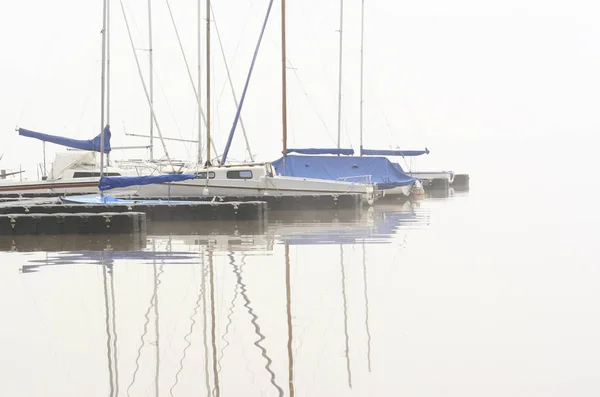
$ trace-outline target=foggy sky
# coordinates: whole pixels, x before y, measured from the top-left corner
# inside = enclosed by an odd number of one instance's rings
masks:
[[[599,6],[590,1],[438,1],[414,2],[383,0],[365,2],[365,83],[364,108],[365,148],[429,148],[432,153],[423,164],[444,168],[472,168],[478,158],[466,159],[465,153],[493,147],[499,141],[532,146],[552,140],[557,148],[563,145],[589,146],[599,128],[600,89]],[[41,142],[18,137],[15,126],[87,140],[100,132],[100,59],[101,1],[54,1],[28,0],[5,5],[0,20],[0,40],[4,54],[0,63],[0,121],[2,168],[41,162]],[[339,1],[305,0],[288,2],[287,16],[288,76],[289,146],[332,147],[336,145]],[[164,135],[194,139],[198,133],[196,103],[164,1],[153,2],[155,110]],[[275,1],[242,113],[254,154],[261,160],[273,160],[281,155],[281,98],[280,7]],[[111,0],[111,122],[114,145],[141,145],[146,141],[123,136],[123,131],[147,134],[149,114],[118,1]],[[216,20],[239,98],[267,6],[268,0],[213,0]],[[343,103],[342,146],[359,148],[359,121],[360,0],[344,1]],[[213,69],[212,96],[214,136],[218,149],[222,151],[235,111],[213,25],[212,50]],[[197,71],[197,8],[195,0],[171,0],[173,12],[195,80]],[[148,73],[147,1],[124,1],[143,72]],[[196,147],[169,142],[172,157],[194,157]],[[231,154],[232,159],[246,158],[239,124]],[[143,151],[115,152],[114,157],[146,157]],[[156,141],[156,155],[162,156],[160,142]],[[49,158],[61,148],[49,147]],[[201,81],[201,92],[204,99],[206,81]]]

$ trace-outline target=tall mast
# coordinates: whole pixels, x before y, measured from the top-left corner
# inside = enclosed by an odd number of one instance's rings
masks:
[[[340,0],[340,14],[339,37],[339,67],[338,90],[338,109],[337,132],[337,148],[340,149],[341,139],[341,111],[342,89],[342,63],[343,41],[343,0]]]
[[[361,0],[361,34],[360,57],[360,112],[359,116],[360,152],[360,156],[362,156],[363,142],[363,105],[364,101],[363,96],[363,85],[364,63],[364,0]]]
[[[211,121],[210,86],[210,69],[211,71],[210,62],[210,0],[206,0],[206,48],[206,58],[207,69],[206,76],[207,80],[206,95],[207,101],[206,108],[206,112],[207,144],[207,152],[206,161],[210,162],[211,157],[210,152],[210,125]]]
[[[201,18],[201,0],[198,0],[197,7],[197,20],[198,18],[197,27],[197,43],[198,47],[197,58],[197,81],[198,87],[196,95],[197,95],[198,113],[198,138],[197,159],[197,163],[200,165],[202,162],[202,147],[201,143],[202,139],[201,127],[202,123],[201,94],[201,51],[201,33],[202,29]]]
[[[110,10],[110,0],[107,0],[106,11],[107,16],[106,19],[106,125],[110,125],[110,19],[111,15]],[[106,162],[107,166],[110,166],[110,153],[107,153],[107,157]]]
[[[154,159],[154,148],[153,144],[154,136],[154,123],[152,113],[153,115],[153,104],[154,98],[153,91],[153,46],[152,23],[152,7],[151,5],[152,1],[148,0],[148,26],[149,48],[148,50],[149,54],[149,86],[150,108],[150,123],[149,136],[150,156],[150,160],[153,161]]]
[[[281,0],[281,21],[282,59],[282,112],[283,134],[283,152],[284,160],[287,153],[287,94],[286,90],[287,82],[286,54],[286,5],[285,0]],[[285,166],[285,159],[284,164]]]
[[[106,42],[107,8],[107,0],[103,0],[103,17],[102,40],[102,49],[101,82],[101,118],[100,125],[101,129],[100,150],[100,177],[102,178],[104,175],[104,152],[105,148],[104,141],[105,108],[105,88],[106,60]]]

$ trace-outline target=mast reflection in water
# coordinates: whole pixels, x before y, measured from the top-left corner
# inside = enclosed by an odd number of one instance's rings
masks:
[[[334,216],[326,222],[313,221],[314,217],[279,217],[253,235],[250,227],[244,230],[228,224],[223,234],[168,234],[150,235],[142,242],[98,238],[91,250],[61,251],[52,252],[50,242],[45,253],[34,253],[22,256],[21,277],[34,301],[44,303],[41,309],[54,328],[65,335],[63,342],[84,347],[77,357],[64,350],[67,366],[61,369],[68,372],[70,377],[82,377],[90,388],[106,391],[109,396],[128,395],[266,395],[325,394],[366,387],[371,370],[371,337],[367,280],[371,269],[365,261],[371,245],[375,251],[387,246],[394,253],[412,230],[426,227],[429,215],[410,204]],[[41,291],[53,285],[62,285],[63,300]],[[65,289],[65,279],[71,279],[76,272],[80,291]],[[11,251],[27,251],[28,243],[14,240],[10,243]],[[88,332],[73,334],[73,321],[85,322]],[[54,358],[42,350],[39,362],[49,364]],[[105,381],[95,375],[106,372]],[[232,228],[242,232],[229,235]],[[69,312],[67,319],[57,314]]]

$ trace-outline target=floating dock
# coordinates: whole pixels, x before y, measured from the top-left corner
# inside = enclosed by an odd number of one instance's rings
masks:
[[[133,212],[121,213],[111,212],[93,213],[87,212],[71,213],[58,212],[50,214],[44,213],[16,213],[0,215],[0,235],[5,236],[32,235],[77,235],[100,234],[133,234],[146,233],[146,215],[141,212]]]
[[[233,203],[264,202],[268,210],[326,210],[349,209],[355,209],[362,206],[362,198],[360,194],[328,194],[326,195],[310,195],[288,196],[271,196],[267,195],[255,196],[212,196],[202,197],[198,196],[188,197],[166,197],[152,198],[152,200],[191,201],[202,203],[221,204]],[[142,200],[150,200],[147,198],[131,197],[131,199]]]
[[[469,190],[470,178],[469,174],[456,174],[455,173],[453,182],[451,183],[451,187],[458,190]]]
[[[139,233],[126,235],[122,234],[54,235],[24,235],[2,236],[0,239],[0,252],[4,251],[9,252],[59,252],[82,251],[139,251],[144,250],[147,246],[148,229],[147,233]]]
[[[414,177],[420,179],[425,190],[446,190],[450,188],[454,188],[460,190],[469,190],[469,174],[456,174],[450,171],[439,171],[437,172],[412,172],[408,174]]]
[[[291,196],[271,195],[243,196],[202,196],[180,197],[170,196],[145,198],[147,197],[127,196],[121,198],[144,201],[150,200],[167,202],[170,201],[187,201],[220,203],[239,202],[267,202],[267,209],[279,210],[332,209],[347,209],[356,208],[362,205],[362,199],[360,194],[352,193],[346,194],[332,194]],[[7,194],[0,194],[0,204],[4,202],[12,202],[19,201],[23,199],[47,199],[63,197],[79,196],[82,194],[46,193],[26,193],[20,194],[11,193]]]
[[[145,203],[114,203],[92,204],[57,204],[29,203],[25,201],[6,203],[0,207],[0,215],[19,215],[46,214],[50,215],[63,214],[81,215],[83,213],[90,214],[113,213],[144,213],[148,221],[178,221],[182,220],[193,221],[255,220],[262,220],[267,219],[267,207],[265,202],[230,202],[224,203],[202,202],[176,203],[167,202]]]

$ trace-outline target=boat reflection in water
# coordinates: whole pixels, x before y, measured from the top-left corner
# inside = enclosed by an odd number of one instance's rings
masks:
[[[316,221],[314,216],[292,217],[280,215],[261,228],[251,224],[203,225],[155,225],[144,243],[106,240],[85,251],[35,253],[22,267],[24,280],[55,281],[78,268],[78,283],[87,285],[86,292],[67,307],[54,305],[52,297],[45,297],[46,318],[53,319],[53,313],[69,311],[71,320],[52,324],[64,333],[66,342],[76,344],[84,336],[73,334],[71,321],[85,320],[89,330],[77,353],[86,357],[83,361],[66,351],[69,375],[74,378],[86,372],[87,387],[111,395],[261,395],[324,395],[369,389],[371,371],[378,371],[371,363],[373,333],[369,315],[369,296],[378,290],[368,287],[369,265],[378,266],[377,262],[369,261],[370,245],[375,250],[384,245],[393,246],[394,236],[428,224],[428,215],[408,203],[403,206],[376,207],[359,213],[337,215],[326,221]],[[12,250],[27,250],[29,244],[12,241]],[[53,358],[40,352],[40,363],[49,363]]]

